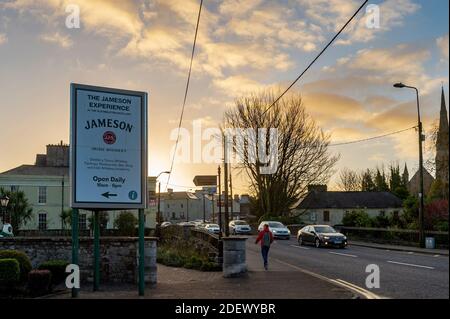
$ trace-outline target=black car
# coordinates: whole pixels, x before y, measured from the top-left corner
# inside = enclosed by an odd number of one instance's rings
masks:
[[[336,247],[345,248],[347,245],[347,237],[341,233],[337,232],[334,228],[328,225],[309,225],[311,226],[306,226],[298,231],[297,238],[299,245],[309,244],[313,244],[316,248],[323,247]]]

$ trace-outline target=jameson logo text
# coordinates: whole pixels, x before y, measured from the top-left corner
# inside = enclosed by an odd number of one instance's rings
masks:
[[[90,120],[86,121],[86,124],[85,129],[88,130],[94,128],[120,128],[118,129],[128,132],[132,133],[131,132],[133,128],[133,125],[122,121],[110,119],[92,119],[94,120]]]

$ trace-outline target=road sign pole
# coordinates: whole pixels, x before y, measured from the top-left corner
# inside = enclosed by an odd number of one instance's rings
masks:
[[[93,290],[98,292],[99,288],[100,276],[100,243],[99,216],[99,211],[95,209],[94,214],[94,221],[93,219],[94,227],[94,283]]]
[[[78,265],[79,246],[79,242],[78,221],[78,217],[79,211],[75,207],[72,211],[72,264],[77,265]],[[77,298],[79,294],[79,289],[77,288],[72,288],[72,298]]]
[[[145,260],[144,256],[145,252],[144,243],[145,245],[144,234],[144,228],[145,224],[144,219],[144,211],[143,209],[139,209],[139,296],[144,296],[145,292],[145,271],[144,273],[145,266],[144,262]]]

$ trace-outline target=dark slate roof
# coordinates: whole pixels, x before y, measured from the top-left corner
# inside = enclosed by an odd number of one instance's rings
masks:
[[[336,208],[340,209],[359,208],[375,208],[379,209],[388,208],[402,208],[402,201],[392,193],[388,192],[348,192],[328,191],[326,192],[310,192],[300,203],[296,208],[299,209],[315,209]]]
[[[172,192],[170,193],[161,193],[161,200],[177,200],[186,199],[195,200],[199,199],[195,194],[187,192]]]
[[[20,166],[4,172],[0,174],[1,175],[35,175],[56,176],[69,175],[69,167],[57,167],[45,166],[25,165]]]

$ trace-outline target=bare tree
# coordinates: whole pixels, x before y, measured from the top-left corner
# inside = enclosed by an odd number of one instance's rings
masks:
[[[340,172],[339,177],[339,179],[337,183],[337,186],[340,191],[361,191],[362,183],[362,178],[361,174],[357,172],[347,168],[343,168]]]
[[[436,151],[436,146],[437,138],[439,130],[439,121],[435,120],[431,126],[430,130],[424,135],[426,135],[425,144],[425,161],[424,166],[431,174],[435,174],[436,172],[436,165],[435,161]]]
[[[269,111],[264,112],[274,100],[274,91],[268,91],[235,100],[236,107],[224,113],[224,128],[250,128],[257,132],[259,128],[276,128],[278,132],[275,148],[278,156],[270,159],[270,163],[265,163],[259,152],[262,145],[257,144],[256,155],[256,160],[252,161],[248,147],[252,143],[246,142],[247,148],[234,147],[234,150],[242,162],[236,167],[245,171],[249,178],[251,190],[256,199],[257,214],[261,216],[267,214],[275,216],[286,215],[290,209],[306,193],[308,184],[326,183],[332,174],[332,169],[339,158],[328,153],[329,139],[306,112],[300,95],[296,94],[287,96],[275,104]],[[269,134],[262,137],[258,135],[255,139],[262,138],[265,143],[265,150],[269,149],[274,140]],[[270,174],[264,174],[261,169],[269,165],[274,169]]]

